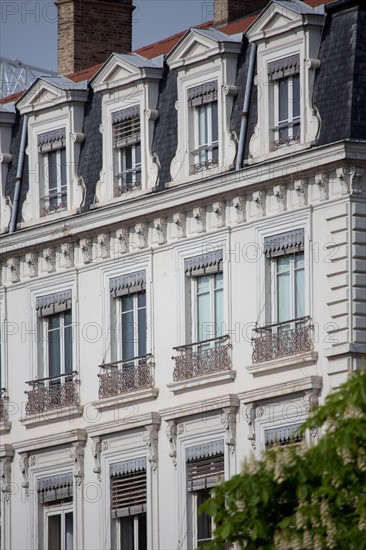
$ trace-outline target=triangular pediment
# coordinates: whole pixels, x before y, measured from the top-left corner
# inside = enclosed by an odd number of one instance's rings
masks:
[[[186,33],[176,45],[167,57],[167,62],[170,67],[177,67],[184,64],[185,65],[205,59],[211,55],[217,54],[220,50],[220,44],[225,43],[229,44],[235,48],[237,41],[215,29],[196,29],[192,28]]]
[[[272,15],[273,16],[268,18],[268,19],[263,26],[261,30],[263,31],[267,31],[276,29],[280,29],[286,27],[289,23],[293,21],[294,18],[288,17],[288,13],[284,14],[277,11]]]
[[[295,0],[293,2],[277,0],[274,0],[268,4],[246,31],[249,40],[254,41],[266,38],[270,36],[283,33],[294,27],[302,25],[304,21],[303,16],[314,11],[308,6]]]
[[[51,84],[45,81],[42,78],[38,78],[25,93],[18,102],[17,106],[21,113],[25,113],[29,110],[38,110],[62,102],[66,96],[66,92],[58,87]]]
[[[161,67],[147,59],[137,54],[133,53],[134,54],[112,54],[102,67],[99,70],[91,81],[91,86],[96,90],[122,85],[128,85],[129,82],[133,82],[137,79],[141,79],[147,74],[161,71]]]
[[[33,98],[32,103],[34,106],[38,104],[39,105],[49,102],[49,101],[53,101],[57,99],[57,96],[56,91],[45,87]]]

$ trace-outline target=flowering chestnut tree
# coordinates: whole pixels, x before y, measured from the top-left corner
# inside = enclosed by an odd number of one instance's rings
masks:
[[[356,371],[340,389],[327,397],[324,405],[313,410],[303,429],[319,428],[323,434],[315,445],[308,447],[304,445],[267,450],[262,461],[249,460],[245,463],[242,473],[217,486],[212,497],[201,508],[213,517],[215,526],[214,539],[204,546],[205,550],[221,550],[234,544],[247,550],[334,549],[361,550],[366,549],[366,371]]]

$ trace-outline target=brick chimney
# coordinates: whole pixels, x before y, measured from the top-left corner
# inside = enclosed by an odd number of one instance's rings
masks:
[[[269,3],[269,0],[214,0],[214,26],[223,25],[262,9]]]
[[[134,8],[131,0],[55,0],[58,12],[58,72],[63,75],[82,70],[105,61],[112,52],[123,53],[131,52],[132,46],[132,12]]]

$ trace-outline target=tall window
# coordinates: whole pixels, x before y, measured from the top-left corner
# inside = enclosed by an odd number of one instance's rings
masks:
[[[198,547],[204,544],[212,538],[213,528],[212,518],[208,515],[199,513],[200,506],[210,498],[211,491],[217,483],[224,480],[224,444],[223,440],[220,440],[191,447],[186,450],[186,475],[187,483],[188,535],[191,540],[192,548]]]
[[[218,164],[219,145],[218,138],[218,113],[217,90],[217,81],[212,81],[188,90],[188,104],[192,109],[191,118],[193,126],[193,134],[191,138],[193,146],[191,148],[192,163],[191,172],[194,173],[207,169]]]
[[[140,111],[139,106],[133,106],[112,114],[113,137],[114,159],[114,175],[115,195],[117,196],[129,191],[141,188],[141,142],[140,119]]]
[[[73,486],[72,473],[46,477],[37,481],[37,488],[40,520],[39,524],[41,528],[39,534],[39,547],[48,550],[73,550],[74,546],[73,497]]]
[[[49,384],[58,384],[63,380],[60,375],[71,373],[73,369],[72,336],[71,290],[37,298],[37,310],[40,321],[39,326],[40,330],[39,341],[42,352],[42,369],[39,378],[47,377],[51,379]]]
[[[273,118],[274,148],[293,143],[299,141],[300,135],[300,59],[298,54],[288,57],[268,64],[268,72],[269,78],[272,83],[271,91],[272,95],[273,109]]]
[[[223,284],[222,261],[222,250],[187,259],[185,263],[185,269],[187,280],[189,311],[187,316],[187,320],[189,324],[188,331],[192,342],[201,342],[205,340],[222,336],[223,332]]]
[[[116,298],[114,310],[115,312],[114,335],[115,339],[114,346],[114,350],[115,360],[129,362],[132,358],[137,360],[147,354],[147,327],[146,304],[146,276],[145,271],[140,271],[112,279],[110,283],[110,291],[112,296]]]
[[[134,459],[125,461],[111,465],[110,476],[112,528],[112,547],[121,550],[147,550],[147,520],[146,516],[147,508],[147,484],[146,457]]]
[[[42,187],[41,197],[42,205],[42,214],[47,215],[67,208],[67,178],[66,151],[65,147],[66,143],[65,129],[62,129],[42,134],[38,136],[38,146],[40,162],[40,176]]]
[[[284,323],[291,320],[299,319],[305,316],[306,312],[305,307],[305,281],[304,258],[304,229],[300,229],[276,235],[266,238],[264,244],[265,253],[267,257],[267,294],[270,299],[267,303],[267,320],[273,323]]]

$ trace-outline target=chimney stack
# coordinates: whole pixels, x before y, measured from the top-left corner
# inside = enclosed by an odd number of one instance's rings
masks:
[[[223,25],[252,13],[263,9],[269,2],[269,0],[214,0],[214,26]]]
[[[58,12],[58,72],[63,75],[73,73],[104,62],[112,52],[127,53],[132,50],[132,14],[134,7],[131,0],[55,0]]]

